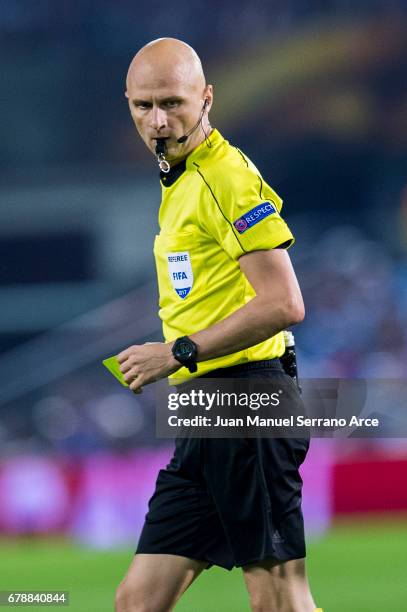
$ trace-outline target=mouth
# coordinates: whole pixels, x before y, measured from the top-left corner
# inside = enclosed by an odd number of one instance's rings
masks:
[[[165,155],[167,151],[167,146],[166,141],[170,138],[168,137],[157,137],[157,138],[152,139],[156,141],[155,150],[156,155],[161,156],[161,155]]]

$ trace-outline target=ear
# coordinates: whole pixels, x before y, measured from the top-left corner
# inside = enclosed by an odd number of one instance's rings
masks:
[[[213,86],[210,84],[208,84],[205,89],[204,92],[204,111],[209,112],[211,108],[213,101]]]
[[[126,89],[125,93],[125,97],[128,99],[129,99],[129,95]]]

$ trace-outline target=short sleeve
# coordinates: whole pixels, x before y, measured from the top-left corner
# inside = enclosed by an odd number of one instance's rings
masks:
[[[207,206],[201,213],[201,221],[206,231],[212,235],[232,259],[237,259],[246,253],[258,250],[269,250],[283,245],[286,249],[294,243],[294,236],[281,216],[282,200],[270,186],[264,181],[253,164],[249,160],[246,165],[219,172],[213,177],[201,175],[207,186]]]

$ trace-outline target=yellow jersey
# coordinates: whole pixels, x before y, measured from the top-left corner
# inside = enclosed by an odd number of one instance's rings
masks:
[[[282,245],[289,247],[294,243],[294,237],[280,215],[282,200],[263,179],[254,164],[238,149],[231,146],[215,128],[210,134],[208,143],[204,141],[182,162],[171,169],[169,175],[161,175],[162,200],[159,212],[160,233],[155,238],[154,248],[159,290],[159,315],[162,321],[164,338],[168,342],[207,328],[232,314],[255,296],[255,291],[241,271],[238,260],[244,254],[252,251],[273,249]],[[282,332],[256,345],[229,355],[198,363],[198,371],[192,375],[184,366],[169,379],[185,380],[217,369],[251,361],[270,359],[282,355],[285,349],[283,336]]]

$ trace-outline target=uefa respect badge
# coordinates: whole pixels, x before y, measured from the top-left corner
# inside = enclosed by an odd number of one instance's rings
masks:
[[[265,201],[252,209],[233,222],[235,229],[241,234],[268,216],[277,212],[276,208],[271,202]]]
[[[193,274],[190,256],[189,252],[185,251],[186,252],[177,252],[167,253],[169,275],[174,289],[180,298],[185,299],[192,288],[193,284]]]

